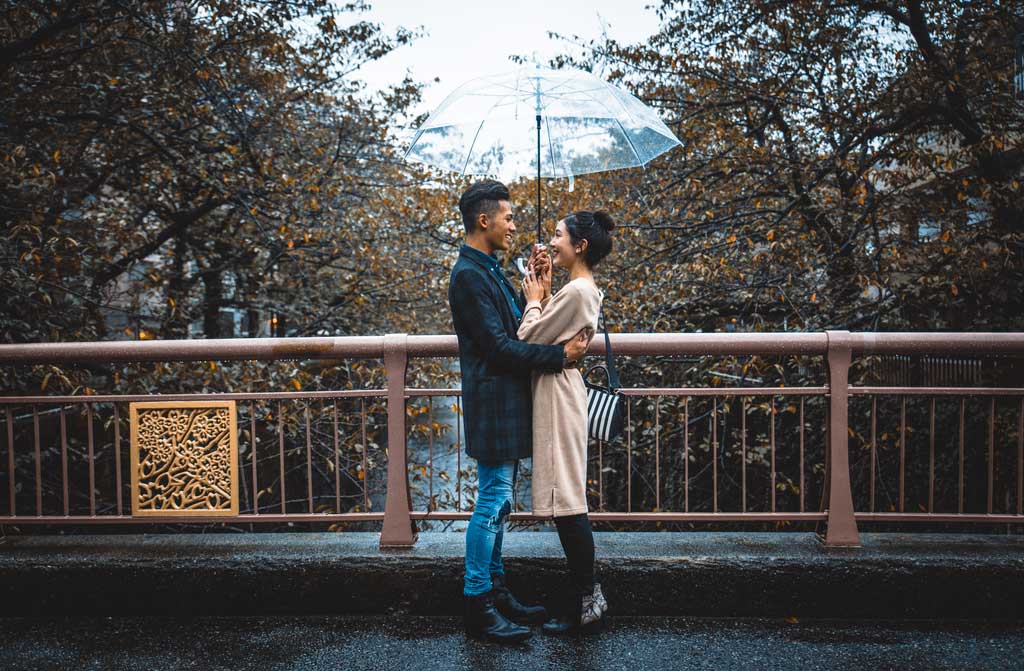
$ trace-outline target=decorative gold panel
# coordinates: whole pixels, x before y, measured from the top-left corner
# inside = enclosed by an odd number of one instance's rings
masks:
[[[236,407],[234,401],[195,401],[191,402],[139,402],[130,404],[131,440],[132,514],[136,516],[173,517],[193,516],[200,517],[237,515],[239,510]]]

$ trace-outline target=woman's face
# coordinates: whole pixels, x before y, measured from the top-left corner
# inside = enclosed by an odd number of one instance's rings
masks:
[[[569,269],[576,263],[577,254],[572,243],[564,220],[560,220],[557,225],[555,232],[549,244],[553,266]]]

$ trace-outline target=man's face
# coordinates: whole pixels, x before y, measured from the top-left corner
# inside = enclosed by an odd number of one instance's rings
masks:
[[[498,201],[498,208],[491,214],[484,214],[481,218],[486,217],[485,235],[492,249],[506,251],[511,247],[516,228],[510,203],[506,200]]]

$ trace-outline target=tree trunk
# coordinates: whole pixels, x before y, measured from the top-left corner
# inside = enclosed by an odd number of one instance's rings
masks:
[[[205,337],[209,339],[227,337],[231,337],[235,334],[226,334],[221,327],[220,312],[223,301],[223,282],[221,272],[217,270],[208,270],[202,273],[202,280],[204,285],[203,328]]]
[[[167,302],[163,323],[161,337],[165,339],[183,339],[188,337],[188,320],[185,314],[185,304],[187,297],[186,258],[188,251],[188,245],[183,233],[179,233],[175,238],[175,244],[170,278],[167,285]]]

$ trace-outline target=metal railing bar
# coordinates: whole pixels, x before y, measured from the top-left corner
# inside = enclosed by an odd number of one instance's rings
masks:
[[[903,387],[855,387],[851,386],[848,391],[852,395],[895,395],[918,396],[944,395],[961,396],[1024,396],[1024,388],[993,388],[971,387],[913,387],[909,386]]]
[[[386,396],[386,390],[372,389],[368,390],[343,390],[296,392],[267,392],[263,393],[251,392],[223,393],[163,394],[130,395],[34,396],[0,396],[0,404],[67,403],[73,404],[127,402],[215,400],[220,401],[234,400],[239,401],[351,398],[356,397],[366,398]]]
[[[221,515],[178,517],[159,517],[155,516],[135,517],[124,515],[30,516],[0,517],[0,524],[164,524],[223,523],[251,523],[255,522],[270,523],[311,522],[362,522],[381,521],[385,517],[383,512],[375,513],[336,513],[246,514],[229,516]]]

